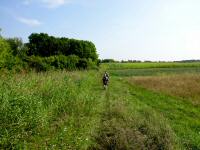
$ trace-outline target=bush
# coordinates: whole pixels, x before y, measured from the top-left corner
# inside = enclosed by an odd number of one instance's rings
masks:
[[[58,69],[66,69],[70,70],[81,69],[86,69],[88,65],[87,60],[85,59],[80,59],[78,56],[74,55],[67,56],[61,55],[57,55],[55,56],[46,57],[32,56],[28,57],[27,62],[28,60],[29,67],[32,68],[36,69],[36,71],[46,71],[53,68]]]
[[[32,56],[28,58],[28,61],[29,67],[36,69],[36,71],[46,71],[50,69],[50,65],[44,61],[44,59],[40,57],[34,56]]]
[[[101,60],[101,63],[114,63],[116,61],[113,59],[105,59]]]
[[[0,69],[2,68],[6,68],[10,70],[15,64],[15,57],[12,55],[10,46],[9,45],[1,36],[0,39]]]
[[[77,64],[77,68],[80,69],[87,69],[88,67],[88,63],[86,59],[80,59]]]
[[[45,71],[51,69],[66,69],[70,70],[83,69],[92,69],[97,68],[98,55],[97,55],[95,46],[92,42],[88,41],[79,40],[64,38],[58,38],[41,33],[42,34],[31,34],[29,37],[29,43],[24,44],[20,38],[11,38],[5,39],[2,37],[0,37],[0,69],[3,68],[10,70],[18,71],[26,69],[33,68],[37,71]]]
[[[66,69],[73,70],[77,68],[77,63],[78,63],[80,58],[78,56],[72,55],[68,56],[60,55],[55,55],[57,56],[53,56],[42,58],[44,59],[43,61],[48,64],[52,67],[56,68],[57,69]]]
[[[78,56],[74,55],[69,55],[68,57],[67,55],[67,59],[66,68],[67,68],[71,70],[77,69],[77,64],[79,63],[79,59],[80,59]]]

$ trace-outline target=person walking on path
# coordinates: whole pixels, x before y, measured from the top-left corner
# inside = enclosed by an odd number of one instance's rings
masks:
[[[109,76],[108,72],[105,71],[105,72],[102,79],[104,88],[105,90],[107,88],[109,80]]]

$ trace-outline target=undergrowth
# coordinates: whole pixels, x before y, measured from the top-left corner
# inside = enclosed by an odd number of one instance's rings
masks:
[[[0,87],[0,149],[65,149],[122,149],[152,149],[156,150],[165,149],[181,149],[184,144],[180,142],[180,138],[170,121],[152,105],[145,102],[149,99],[148,94],[141,98],[140,91],[133,91],[132,86],[128,84],[119,78],[111,77],[108,89],[104,90],[101,84],[101,78],[102,72],[92,71],[78,71],[74,72],[60,71],[51,71],[43,73],[37,73],[33,72],[16,74],[1,74]]]

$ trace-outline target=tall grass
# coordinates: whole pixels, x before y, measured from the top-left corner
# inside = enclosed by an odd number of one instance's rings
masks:
[[[198,119],[195,123],[192,113],[198,117],[198,109],[192,105],[188,106],[183,102],[173,98],[160,94],[153,93],[129,84],[124,80],[120,78],[111,76],[110,80],[110,84],[107,90],[103,90],[101,83],[101,78],[102,72],[92,71],[78,71],[74,72],[60,71],[51,71],[43,73],[37,73],[33,72],[14,74],[7,72],[0,74],[0,149],[82,149],[145,149],[181,149],[182,147],[199,149],[197,133],[195,133],[198,129]],[[186,123],[183,118],[179,118],[185,113],[186,115]],[[187,124],[192,121],[191,125],[188,129]],[[170,102],[175,103],[171,107]],[[191,133],[190,137],[186,136]]]
[[[169,94],[169,95],[181,97],[195,105],[199,105],[200,103],[200,76],[199,74],[191,73],[193,74],[169,75],[159,76],[155,76],[137,77],[133,77],[129,79],[130,82],[134,82],[136,84],[151,90],[158,92]]]
[[[89,140],[86,133],[93,129],[95,121],[95,110],[97,112],[98,100],[95,100],[95,96],[91,90],[95,76],[93,72],[69,72],[61,71],[57,72],[51,71],[52,72],[41,73],[15,74],[16,75],[11,74],[1,75],[0,86],[0,103],[1,101],[0,110],[0,147],[5,149],[8,148],[23,148],[27,147],[38,148],[46,147],[53,148],[58,147],[72,148],[74,149],[86,147]]]

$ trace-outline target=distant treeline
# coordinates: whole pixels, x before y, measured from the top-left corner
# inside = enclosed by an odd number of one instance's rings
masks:
[[[200,60],[182,60],[180,61],[173,61],[176,62],[200,62]]]
[[[174,61],[152,61],[148,60],[144,61],[136,60],[122,60],[120,61],[112,59],[103,59],[98,61],[101,63],[163,63],[167,62],[165,63],[170,62],[174,62],[185,63],[192,62],[190,63],[195,62],[200,62],[200,60],[188,60]]]
[[[29,42],[24,44],[20,38],[8,38],[6,39],[0,36],[0,69],[4,68],[11,69],[15,68],[16,69],[28,69],[33,68],[39,71],[43,71],[51,69],[70,69],[68,70],[81,69],[96,68],[99,62],[97,53],[95,45],[92,42],[88,41],[79,40],[66,38],[64,37],[60,38],[49,35],[45,33],[32,33],[29,37]]]

